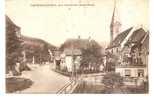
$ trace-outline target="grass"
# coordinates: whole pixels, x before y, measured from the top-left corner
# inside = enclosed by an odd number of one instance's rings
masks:
[[[9,93],[13,93],[14,92],[23,90],[30,87],[33,83],[30,79],[20,78],[12,77],[10,78],[6,78],[6,92]]]

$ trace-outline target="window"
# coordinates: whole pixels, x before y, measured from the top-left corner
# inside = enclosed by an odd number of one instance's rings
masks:
[[[131,75],[131,70],[127,69],[126,71],[125,69],[125,75],[126,77],[130,77]]]
[[[142,69],[138,69],[138,77],[144,77],[144,70]]]

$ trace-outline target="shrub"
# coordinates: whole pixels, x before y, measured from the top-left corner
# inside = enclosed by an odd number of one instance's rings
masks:
[[[123,85],[123,78],[118,74],[113,72],[109,72],[111,73],[108,73],[103,77],[102,82],[104,85],[108,87],[113,89],[114,87],[118,87],[122,85]]]

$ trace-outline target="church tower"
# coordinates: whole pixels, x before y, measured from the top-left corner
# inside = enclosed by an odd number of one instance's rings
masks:
[[[121,25],[119,16],[118,15],[118,14],[116,6],[116,0],[114,2],[114,7],[112,16],[110,26],[110,43],[114,40],[117,35],[119,34]]]

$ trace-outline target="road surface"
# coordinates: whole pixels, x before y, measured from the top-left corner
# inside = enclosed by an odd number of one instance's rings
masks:
[[[21,77],[29,78],[30,79],[34,82],[32,86],[31,87],[26,89],[22,91],[19,92],[22,93],[55,93],[60,89],[66,84],[69,82],[69,77],[64,76],[51,70],[51,65],[41,65],[43,66],[36,65],[38,66],[33,67],[35,66],[32,67],[32,71],[27,71],[23,72]]]

